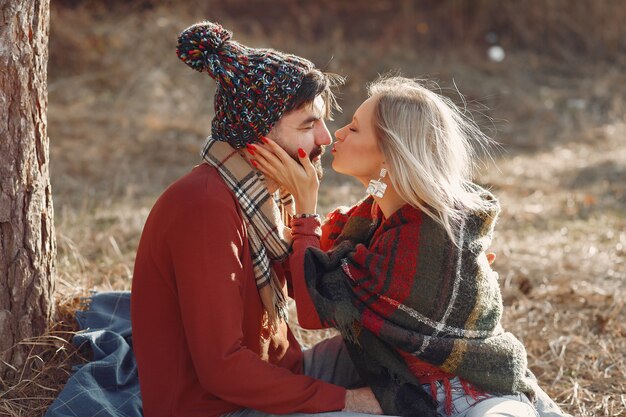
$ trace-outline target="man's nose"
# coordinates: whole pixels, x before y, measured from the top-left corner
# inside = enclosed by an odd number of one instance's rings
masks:
[[[332,138],[328,129],[325,124],[322,124],[322,125],[318,131],[315,140],[316,145],[321,146],[323,146],[328,145],[332,143]]]

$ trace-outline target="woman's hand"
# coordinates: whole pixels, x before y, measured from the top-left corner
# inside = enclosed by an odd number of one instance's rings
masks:
[[[247,145],[248,150],[253,157],[250,162],[267,177],[289,192],[294,198],[297,214],[312,214],[316,213],[317,198],[319,187],[319,180],[315,169],[307,154],[301,149],[297,150],[299,162],[294,160],[286,151],[273,141],[267,138],[263,138],[263,144]]]

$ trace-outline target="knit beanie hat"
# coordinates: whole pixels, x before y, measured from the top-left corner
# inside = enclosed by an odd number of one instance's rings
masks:
[[[315,66],[309,60],[270,49],[259,49],[249,48],[231,39],[232,33],[216,23],[205,21],[193,25],[183,31],[178,38],[177,56],[190,67],[201,72],[206,72],[218,83],[214,100],[215,112],[211,131],[213,139],[227,142],[236,148],[242,148],[248,143],[258,142],[261,136],[265,136],[284,113],[302,83],[303,78]]]

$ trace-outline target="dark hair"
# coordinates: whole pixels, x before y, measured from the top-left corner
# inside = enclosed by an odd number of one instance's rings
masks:
[[[330,73],[324,73],[315,67],[307,73],[304,77],[301,85],[292,99],[286,108],[285,113],[302,108],[307,105],[311,105],[317,96],[321,95],[324,101],[325,107],[325,112],[324,117],[332,120],[333,110],[341,111],[341,107],[338,105],[334,90],[344,83],[344,78],[336,74]]]

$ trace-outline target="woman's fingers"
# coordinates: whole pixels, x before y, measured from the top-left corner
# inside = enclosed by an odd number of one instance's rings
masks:
[[[274,172],[279,169],[283,164],[281,160],[275,155],[259,146],[248,144],[246,146],[248,151],[257,162],[260,168],[262,168],[271,172]]]
[[[292,182],[299,178],[301,180],[305,177],[309,175],[301,156],[300,159],[301,164],[293,158],[281,147],[273,141],[267,138],[263,137],[263,144],[252,145],[252,151],[261,158],[265,158],[267,163],[266,166],[270,165],[288,182]],[[298,150],[301,152],[306,156],[303,150]],[[306,162],[310,163],[307,158]]]
[[[282,162],[284,164],[288,166],[290,165],[294,169],[298,169],[293,165],[295,165],[292,157],[280,146],[272,140],[266,137],[262,137],[262,141],[264,146],[259,148],[266,148],[275,154]],[[299,148],[298,153],[300,164],[304,169],[307,176],[317,175],[315,168],[312,162],[308,157],[307,153],[303,149]]]
[[[265,159],[267,163],[277,170],[284,170],[284,168],[288,168],[292,170],[300,168],[296,162],[279,146],[273,142],[273,146],[259,144],[251,145],[247,145],[248,150],[254,157],[258,156]]]
[[[305,151],[301,148],[299,148],[298,151],[298,155],[300,163],[303,167],[308,177],[314,176],[317,176],[317,174],[314,166],[312,162]]]
[[[275,181],[279,182],[281,181],[280,172],[281,174],[280,166],[280,162],[276,163],[276,158],[269,154],[265,155],[261,152],[258,151],[258,147],[251,146],[247,146],[248,151],[254,159],[250,159],[250,163],[267,177]]]
[[[253,166],[263,173],[263,174],[271,176],[270,174],[273,172],[273,168],[267,162],[264,158],[257,156],[256,155],[256,159],[251,159],[250,162]]]
[[[302,149],[298,149],[297,156],[298,160],[293,158],[281,147],[273,141],[267,138],[263,138],[263,144],[257,144],[249,146],[248,150],[256,160],[257,167],[268,177],[272,179],[293,195],[297,209],[307,213],[314,213],[316,209],[319,180],[315,169],[306,152]]]
[[[285,163],[292,159],[288,153],[280,146],[272,140],[264,136],[261,137],[263,145],[275,154],[279,159]]]
[[[268,178],[273,180],[292,194],[294,194],[298,188],[299,184],[306,175],[305,171],[302,166],[277,145],[273,148],[259,144],[247,145],[247,150],[252,156],[254,163],[252,164]],[[276,154],[280,151],[285,157],[284,161]],[[275,154],[274,149],[278,149]]]

